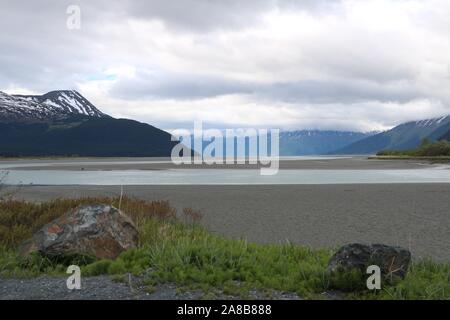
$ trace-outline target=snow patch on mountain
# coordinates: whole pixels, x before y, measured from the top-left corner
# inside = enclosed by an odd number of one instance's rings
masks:
[[[0,121],[45,121],[66,118],[75,115],[82,115],[92,117],[109,117],[100,111],[91,103],[75,90],[61,90],[59,91],[52,91],[42,95],[9,95],[0,91]]]
[[[407,123],[405,124],[415,124],[421,127],[438,125],[442,123],[445,123],[450,122],[450,116],[443,116],[441,117],[429,119],[420,120]]]

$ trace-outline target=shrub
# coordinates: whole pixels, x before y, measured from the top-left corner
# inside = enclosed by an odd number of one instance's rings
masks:
[[[450,156],[450,141],[443,140],[432,143],[430,143],[422,145],[417,151],[417,155],[420,156]]]
[[[58,199],[39,204],[13,200],[0,201],[0,247],[11,249],[16,247],[25,240],[29,238],[37,231],[45,225],[63,214],[79,205],[83,205],[99,203],[104,203],[113,205],[117,207],[119,203],[119,198],[91,198],[90,197],[77,199]],[[123,197],[121,203],[121,210],[129,216],[138,226],[147,219],[152,218],[157,218],[161,220],[168,220],[176,218],[176,210],[170,206],[168,201],[154,201],[150,202],[133,198]]]
[[[422,141],[421,145],[418,148],[410,150],[387,150],[379,151],[376,155],[383,156],[422,156],[433,157],[446,156],[450,156],[450,141],[443,140],[431,143],[427,141]]]

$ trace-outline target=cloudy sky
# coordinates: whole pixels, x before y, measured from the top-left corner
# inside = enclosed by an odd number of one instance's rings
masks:
[[[57,89],[76,89],[103,111],[117,117],[133,118],[167,129],[191,127],[194,120],[202,120],[207,126],[220,128],[257,127],[296,129],[382,130],[405,121],[450,114],[450,1],[444,0],[210,0],[85,1],[39,0],[34,1],[0,0],[0,90],[10,93],[43,93]],[[78,5],[81,11],[81,29],[67,28],[68,5]]]

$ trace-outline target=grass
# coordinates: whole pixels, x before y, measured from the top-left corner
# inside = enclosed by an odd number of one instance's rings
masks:
[[[333,252],[328,249],[317,250],[289,243],[272,245],[262,245],[240,240],[230,239],[210,233],[198,224],[201,214],[191,209],[184,209],[182,218],[177,218],[175,210],[165,201],[149,202],[124,197],[121,202],[121,209],[131,217],[137,225],[140,233],[139,246],[123,253],[116,260],[74,261],[82,267],[83,276],[108,274],[119,282],[128,272],[141,277],[149,292],[154,291],[158,283],[173,282],[186,289],[199,289],[205,291],[205,297],[214,296],[217,289],[228,295],[247,297],[250,289],[257,289],[268,292],[275,290],[296,293],[303,298],[321,298],[323,292],[332,289],[326,270],[327,263]],[[63,275],[67,265],[61,262],[49,260],[37,254],[27,257],[20,257],[16,251],[18,245],[46,223],[78,204],[97,203],[110,203],[118,207],[119,199],[103,198],[99,199],[86,198],[75,200],[58,200],[37,204],[7,200],[0,203],[0,224],[3,228],[0,235],[0,276],[25,277],[47,274]],[[359,299],[450,299],[450,268],[448,264],[434,262],[430,260],[422,260],[414,262],[405,280],[391,286],[386,286],[378,292],[356,291],[343,294],[348,298]]]

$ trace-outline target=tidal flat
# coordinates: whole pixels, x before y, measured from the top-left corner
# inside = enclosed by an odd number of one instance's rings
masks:
[[[449,240],[450,224],[450,184],[355,184],[350,185],[261,185],[247,186],[243,185],[151,186],[126,186],[122,188],[125,195],[148,200],[169,200],[172,206],[180,210],[185,207],[191,207],[202,212],[203,216],[202,222],[210,231],[234,238],[245,238],[252,242],[265,243],[278,243],[287,241],[316,248],[333,247],[352,242],[383,243],[402,246],[411,250],[414,257],[432,257],[439,260],[450,260],[450,244]],[[121,186],[23,186],[14,197],[30,201],[45,201],[50,199],[107,196],[120,196]]]

